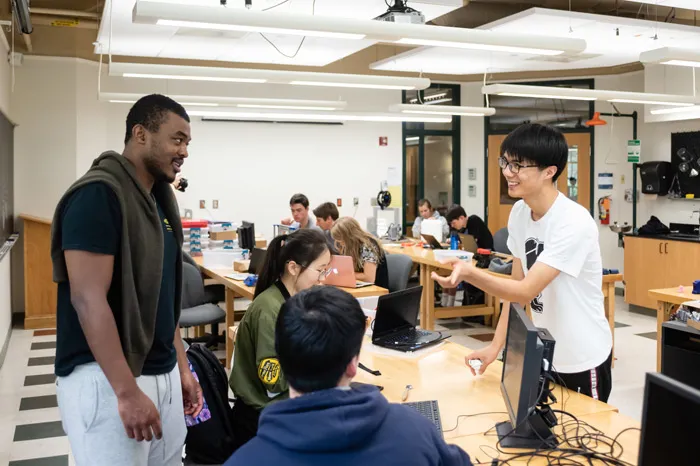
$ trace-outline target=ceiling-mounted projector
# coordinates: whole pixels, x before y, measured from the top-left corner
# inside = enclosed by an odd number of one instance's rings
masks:
[[[407,0],[394,0],[393,5],[388,8],[387,12],[375,18],[375,20],[409,24],[425,24],[425,16],[420,12],[407,6]]]

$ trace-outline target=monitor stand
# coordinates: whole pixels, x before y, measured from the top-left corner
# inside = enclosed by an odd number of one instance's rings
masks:
[[[532,449],[534,450],[553,449],[558,443],[554,435],[538,414],[532,414],[526,422],[521,425],[515,433],[513,428],[511,422],[501,422],[496,425],[496,429],[499,440],[499,445],[503,448]]]

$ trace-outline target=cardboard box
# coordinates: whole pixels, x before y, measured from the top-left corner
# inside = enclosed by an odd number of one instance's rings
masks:
[[[249,260],[236,260],[238,261],[234,261],[234,271],[237,272],[244,273],[248,271],[250,262]]]
[[[237,232],[234,230],[228,230],[230,231],[209,232],[209,238],[216,241],[227,240],[233,240],[237,239]]]
[[[255,247],[258,248],[267,248],[267,240],[263,238],[259,237],[256,237],[255,242]]]

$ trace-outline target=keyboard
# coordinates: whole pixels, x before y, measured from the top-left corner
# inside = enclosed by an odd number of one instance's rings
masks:
[[[399,342],[399,344],[407,344],[418,343],[422,337],[431,336],[433,332],[422,330],[414,329],[410,329],[403,332],[386,337],[385,340],[388,340],[392,342]]]
[[[415,410],[424,417],[433,423],[441,437],[442,435],[442,428],[438,404],[437,400],[429,400],[431,401],[408,402],[402,404]]]

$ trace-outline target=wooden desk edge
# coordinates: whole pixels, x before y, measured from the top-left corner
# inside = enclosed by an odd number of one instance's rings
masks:
[[[34,216],[27,214],[21,214],[20,213],[19,218],[25,221],[27,221],[50,225],[52,224],[52,220],[50,219],[43,218]]]

